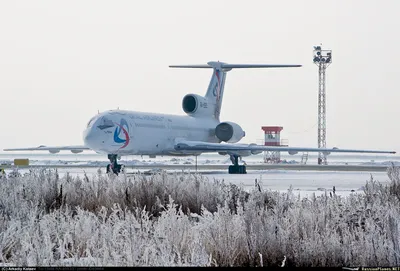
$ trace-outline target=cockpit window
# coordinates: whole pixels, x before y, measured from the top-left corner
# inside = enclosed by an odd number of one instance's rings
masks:
[[[96,119],[96,116],[95,116],[91,118],[87,125],[87,129],[88,128],[93,124],[95,119]]]
[[[108,119],[104,117],[103,117],[100,123],[97,127],[102,130],[109,128],[116,126],[115,125],[112,120]]]

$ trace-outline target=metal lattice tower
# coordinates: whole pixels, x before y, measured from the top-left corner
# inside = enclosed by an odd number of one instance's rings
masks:
[[[321,46],[314,46],[314,55],[313,62],[318,66],[319,76],[318,106],[318,148],[326,148],[326,70],[328,66],[332,63],[332,50],[322,50]],[[327,165],[327,158],[325,153],[319,151],[318,160],[318,164]]]

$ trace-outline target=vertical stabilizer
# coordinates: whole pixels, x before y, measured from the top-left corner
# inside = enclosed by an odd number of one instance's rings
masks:
[[[208,62],[207,65],[202,64],[188,65],[171,65],[168,67],[175,68],[212,68],[213,72],[206,94],[204,98],[207,100],[207,104],[210,105],[210,112],[213,112],[213,117],[219,121],[221,109],[225,83],[226,77],[227,72],[233,69],[263,68],[280,68],[297,67],[301,67],[301,65],[269,64],[231,64],[220,62]]]
[[[206,93],[205,97],[209,102],[209,103],[213,108],[214,116],[218,121],[220,117],[221,108],[224,91],[225,81],[227,73],[227,71],[225,71],[221,68],[221,64],[223,64],[224,63],[216,62],[209,62],[208,64],[213,67],[213,73]]]

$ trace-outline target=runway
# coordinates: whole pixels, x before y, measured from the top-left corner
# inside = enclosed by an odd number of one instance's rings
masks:
[[[250,164],[246,166],[248,171],[255,170],[269,170],[276,169],[302,171],[345,171],[368,172],[386,172],[388,165],[314,165],[292,164]],[[227,170],[230,165],[212,164],[201,164],[197,165],[189,164],[179,164],[175,165],[167,164],[149,164],[145,165],[126,165],[125,169],[149,169],[158,168],[166,170],[189,170],[193,171],[198,170]],[[68,164],[42,165],[34,164],[36,165],[22,166],[17,166],[21,169],[36,168],[101,168],[101,166],[97,164]],[[16,167],[12,165],[0,165],[0,168],[8,169]]]

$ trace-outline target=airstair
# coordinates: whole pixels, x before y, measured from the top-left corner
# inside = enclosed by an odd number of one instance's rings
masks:
[[[308,160],[308,153],[303,153],[301,157],[301,164],[306,164]]]

